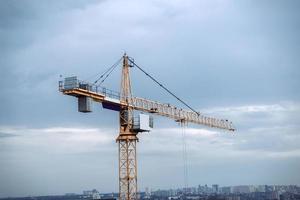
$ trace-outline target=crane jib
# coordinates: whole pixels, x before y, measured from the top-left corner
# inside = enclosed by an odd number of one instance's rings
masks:
[[[87,86],[87,83],[82,84],[79,80],[73,78],[72,76],[73,83],[71,83],[67,77],[65,84],[60,83],[60,90],[65,94],[75,96],[79,98],[83,96],[88,97],[98,102],[102,103],[103,108],[115,111],[120,111],[121,106],[128,106],[132,107],[133,109],[142,111],[175,119],[177,121],[199,124],[210,127],[224,129],[231,131],[234,131],[235,129],[230,121],[222,119],[218,119],[213,117],[208,117],[201,114],[200,115],[192,111],[185,110],[169,104],[138,97],[132,97],[131,102],[132,102],[129,106],[124,102],[121,102],[121,97],[120,93],[101,87],[93,85]],[[92,110],[83,110],[83,112],[89,112]],[[80,85],[84,85],[84,88],[80,87]]]

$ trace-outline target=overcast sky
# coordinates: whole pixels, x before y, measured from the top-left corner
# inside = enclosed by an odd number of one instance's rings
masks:
[[[232,185],[249,184],[300,184],[300,117],[300,71],[299,67],[300,37],[300,1],[258,1],[200,0],[172,1],[152,0],[146,1],[130,0],[126,1],[62,0],[58,1],[38,0],[0,0],[0,65],[1,69],[0,88],[0,197],[57,194],[71,192],[80,193],[84,190],[96,188],[101,192],[118,192],[118,154],[115,139],[118,134],[118,113],[102,109],[101,104],[94,104],[94,112],[87,114],[77,112],[77,103],[75,98],[64,96],[58,92],[59,75],[68,76],[76,75],[80,78],[94,81],[97,73],[102,72],[120,58],[125,51],[141,66],[194,108],[208,115],[223,117],[232,120],[237,129],[234,134],[201,126],[191,125],[186,129],[188,153],[189,186],[208,184]],[[157,189],[175,188],[183,186],[182,130],[174,121],[156,116],[153,132],[139,135],[138,154],[138,175],[139,191],[146,187]],[[134,95],[182,106],[136,69],[131,68]],[[117,69],[104,85],[115,90],[119,90],[121,70]]]

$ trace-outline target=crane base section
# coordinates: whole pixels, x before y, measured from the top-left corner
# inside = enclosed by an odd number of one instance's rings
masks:
[[[119,192],[120,190],[119,196],[119,200],[137,200],[137,168],[136,149],[137,139],[124,139],[118,138],[117,140],[119,144]]]

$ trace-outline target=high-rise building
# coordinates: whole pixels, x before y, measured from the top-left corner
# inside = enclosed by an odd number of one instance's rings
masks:
[[[222,187],[219,189],[219,193],[220,192],[224,194],[230,194],[231,192],[231,187]]]
[[[213,184],[212,187],[212,192],[214,193],[218,193],[219,191],[218,184]]]
[[[242,186],[233,186],[232,191],[234,193],[250,193],[250,189],[249,186],[245,185],[240,185]]]
[[[146,187],[145,190],[145,198],[149,199],[151,195],[150,191],[148,187]]]

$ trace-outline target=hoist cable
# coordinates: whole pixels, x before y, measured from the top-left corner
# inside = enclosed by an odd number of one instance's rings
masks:
[[[144,70],[139,66],[130,58],[129,57],[130,62],[135,66],[147,76],[160,86],[162,88],[175,98],[186,106],[191,110],[197,114],[198,115],[199,115],[201,114],[194,109],[181,99],[178,97],[172,92],[163,85],[152,76]]]
[[[189,187],[188,180],[188,161],[187,152],[186,135],[186,126],[185,122],[183,122],[181,123],[182,133],[182,149],[183,165],[183,170],[184,192],[186,195],[187,191],[188,187]]]

